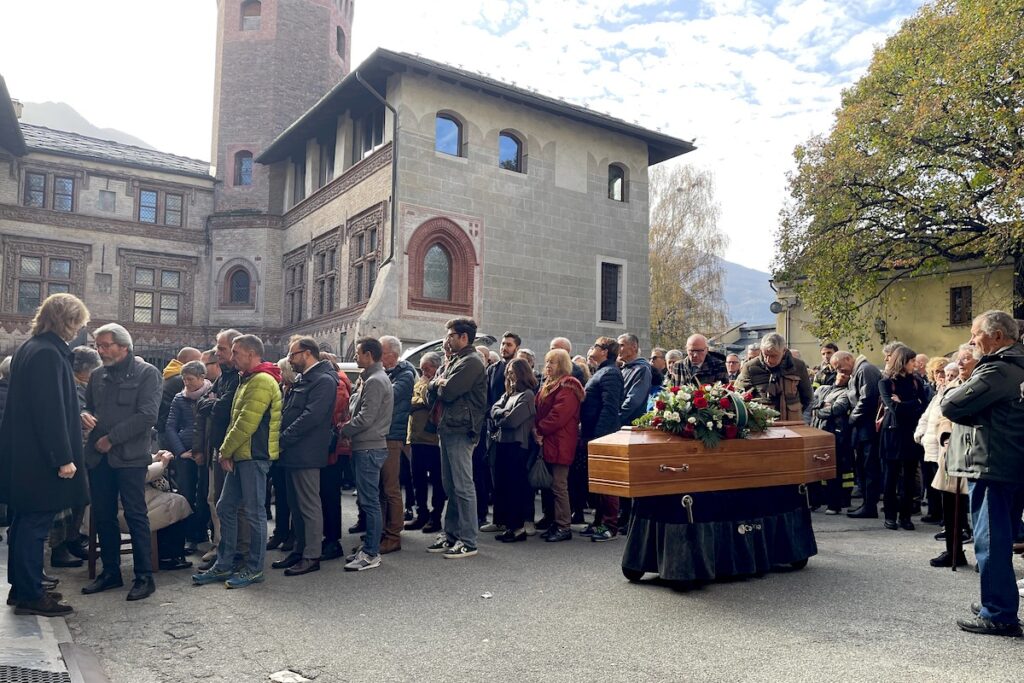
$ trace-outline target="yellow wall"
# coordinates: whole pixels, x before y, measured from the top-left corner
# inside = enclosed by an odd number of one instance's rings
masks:
[[[934,275],[912,278],[890,287],[874,307],[874,315],[886,322],[885,342],[872,328],[869,345],[861,349],[850,349],[846,340],[833,340],[842,348],[862,353],[875,363],[882,363],[881,347],[888,341],[902,341],[918,352],[932,356],[949,354],[970,338],[970,325],[949,326],[950,288],[972,286],[972,316],[991,309],[1011,310],[1013,274],[1011,265],[996,268],[962,266],[942,275]],[[807,329],[812,316],[798,303],[787,311],[777,314],[777,328],[812,366],[818,361],[819,341]],[[779,293],[779,300],[795,301],[792,291],[783,286]]]

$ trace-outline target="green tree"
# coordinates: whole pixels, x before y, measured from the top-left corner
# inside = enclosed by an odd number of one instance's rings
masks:
[[[816,335],[864,341],[874,302],[894,283],[913,275],[940,272],[954,262],[1015,263],[1014,313],[1024,318],[1024,3],[1020,0],[940,0],[925,6],[876,52],[867,74],[844,94],[830,134],[812,138],[795,150],[796,168],[789,178],[790,201],[782,213],[777,239],[776,279],[794,284],[804,304],[817,318]]]
[[[709,334],[723,331],[727,323],[727,313],[723,290],[723,268],[721,259],[728,241],[717,224],[720,210],[715,198],[715,184],[712,172],[679,165],[675,169],[654,168],[650,175],[650,205],[649,262],[651,274],[651,336],[653,345],[667,347],[680,346],[690,334],[697,332]]]

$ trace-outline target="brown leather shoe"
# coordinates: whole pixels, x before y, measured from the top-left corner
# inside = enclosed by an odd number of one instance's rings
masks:
[[[401,549],[401,543],[400,539],[394,538],[385,538],[380,545],[380,554],[386,554],[402,550]]]
[[[320,564],[319,560],[313,559],[303,558],[298,562],[284,571],[284,576],[295,576],[302,575],[320,570]]]

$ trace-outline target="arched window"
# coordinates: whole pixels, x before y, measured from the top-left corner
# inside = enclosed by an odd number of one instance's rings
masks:
[[[446,250],[439,244],[435,243],[428,249],[424,258],[423,271],[423,297],[429,299],[451,301],[451,259]]]
[[[247,151],[240,151],[235,154],[235,172],[234,185],[239,186],[248,186],[252,184],[253,174],[253,156],[251,152]]]
[[[260,29],[261,21],[261,4],[260,0],[247,0],[241,4],[241,30],[246,31],[255,31]]]
[[[608,198],[617,201],[622,202],[626,201],[625,188],[625,171],[621,166],[614,164],[608,166]]]
[[[523,164],[522,151],[522,144],[516,135],[508,131],[502,131],[499,135],[499,167],[504,169],[521,173],[525,171]]]
[[[342,60],[345,60],[346,48],[346,37],[344,32],[340,26],[336,28],[336,47],[337,53]]]
[[[239,268],[230,275],[229,282],[229,303],[234,304],[245,304],[250,303],[250,289],[251,279],[249,273],[243,268]]]
[[[439,113],[436,117],[436,131],[435,147],[436,151],[454,156],[461,156],[462,146],[462,125],[453,116]]]

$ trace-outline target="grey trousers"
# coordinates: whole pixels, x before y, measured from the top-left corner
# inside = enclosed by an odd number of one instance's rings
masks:
[[[449,432],[439,432],[442,483],[448,497],[444,525],[444,529],[450,541],[460,541],[472,548],[476,549],[478,526],[476,491],[473,479],[473,452],[478,439],[465,433]]]
[[[285,467],[287,495],[295,533],[295,545],[293,553],[300,554],[307,559],[316,560],[320,558],[322,553],[323,527],[323,518],[320,494],[320,470],[316,468],[289,468]]]

